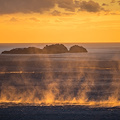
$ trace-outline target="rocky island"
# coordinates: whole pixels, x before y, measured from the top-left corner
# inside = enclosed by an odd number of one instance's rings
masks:
[[[84,47],[76,45],[73,46],[69,49],[69,53],[75,53],[88,52]]]
[[[4,51],[0,54],[52,54],[67,53],[79,53],[88,52],[84,47],[76,45],[72,46],[68,51],[67,47],[62,44],[54,44],[50,45],[47,45],[42,49],[34,47],[22,48],[18,48],[12,49],[9,51]]]
[[[67,53],[68,51],[67,47],[66,47],[62,44],[54,44],[52,45],[46,45],[43,49],[43,54],[56,54],[63,53]]]

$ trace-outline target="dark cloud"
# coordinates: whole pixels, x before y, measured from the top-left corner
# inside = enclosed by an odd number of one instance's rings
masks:
[[[74,0],[0,0],[0,14],[4,14],[21,13],[44,13],[45,11],[49,11],[54,8],[56,4],[57,4],[59,8],[61,8],[65,9],[65,11],[71,12],[75,12],[76,7],[78,9],[80,8],[81,11],[93,12],[97,12],[101,10],[102,9],[100,5],[98,3],[91,0],[87,2],[85,0],[81,1],[77,0],[72,1]],[[55,16],[62,14],[58,11],[54,10],[51,14]]]
[[[120,1],[117,1],[119,5],[120,5]]]
[[[73,1],[74,0],[58,0],[56,1],[58,5],[58,7],[63,8],[68,11],[73,11],[74,13],[75,9],[75,5]]]
[[[80,3],[80,1],[76,0],[74,1],[75,5],[79,5]]]
[[[39,13],[44,13],[42,12],[47,11],[49,10],[55,6],[55,0],[0,0],[0,14],[4,14],[17,13],[21,12],[24,13],[30,13],[34,12]]]
[[[42,12],[48,11],[52,8],[54,8],[57,3],[58,5],[58,7],[63,8],[67,11],[75,11],[75,3],[74,5],[73,0],[0,0],[0,14],[4,14],[19,13],[44,13]],[[55,12],[52,14],[56,14]]]
[[[103,2],[102,6],[108,6],[108,4],[104,3]]]
[[[63,8],[68,11],[70,11],[74,12],[76,8],[80,8],[81,11],[94,12],[98,12],[104,9],[98,4],[98,3],[91,0],[88,1],[88,2],[84,0],[82,1],[76,0],[72,1],[74,0],[57,0],[58,7]],[[107,4],[102,4],[105,5],[107,6]]]
[[[81,11],[94,12],[98,12],[104,9],[98,4],[98,3],[91,0],[90,1],[86,2],[88,1],[84,1],[80,2],[80,9]]]

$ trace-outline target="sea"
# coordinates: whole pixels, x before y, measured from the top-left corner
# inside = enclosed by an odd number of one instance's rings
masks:
[[[112,52],[117,53],[119,53],[120,51],[120,43],[62,43],[69,49],[71,46],[76,45],[77,45],[85,47],[88,51],[90,53],[114,53]],[[21,48],[34,47],[41,48],[41,49],[47,45],[56,44],[54,43],[0,43],[0,53],[5,50],[10,50],[14,48]]]
[[[71,46],[76,45],[82,46],[86,48],[88,52],[86,53],[73,53],[51,54],[0,54],[0,120],[89,120],[120,120],[120,43],[63,43],[69,50]],[[9,44],[0,44],[0,53],[7,50],[10,50],[14,48],[22,48],[33,47],[42,48],[47,45],[51,45],[51,43],[13,43]]]

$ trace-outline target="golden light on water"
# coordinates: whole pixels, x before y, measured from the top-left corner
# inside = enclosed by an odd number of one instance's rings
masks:
[[[5,99],[7,98],[5,98],[2,100],[0,100],[0,104],[4,104],[9,103],[10,107],[13,103],[13,105],[22,105],[22,106],[26,105],[30,104],[28,105],[43,106],[64,106],[68,105],[73,106],[80,106],[95,107],[119,107],[120,105],[120,101],[115,99],[116,98],[110,98],[109,100],[101,101],[96,102],[98,101],[91,101],[77,100],[74,98],[73,100],[69,101],[65,100],[65,101],[54,100],[53,97],[53,95],[49,95],[49,96],[50,97],[46,96],[47,98],[43,100],[39,101],[40,100],[29,101],[29,99],[26,101],[19,99],[21,100],[15,101],[9,101]]]
[[[35,61],[30,64],[30,62],[27,66],[27,61],[29,60],[29,56],[24,62],[19,60],[17,62],[17,68],[22,70],[13,71],[9,71],[5,69],[4,70],[4,71],[0,73],[2,79],[1,89],[0,104],[5,104],[7,103],[11,105],[13,104],[20,105],[25,105],[30,104],[28,105],[43,106],[61,106],[70,105],[96,107],[119,107],[120,105],[119,92],[119,76],[120,78],[119,71],[119,62],[111,61],[110,63],[102,61],[91,62],[87,61],[74,62],[74,64],[71,64],[70,61],[63,64],[62,61],[58,65],[58,61],[57,60],[57,64],[51,60],[49,60],[51,59],[46,57],[45,61],[41,61],[35,63]],[[38,65],[42,64],[43,66],[41,67]],[[75,61],[78,61],[78,58],[74,58],[77,60]],[[29,70],[24,70],[27,68]],[[38,71],[33,71],[36,69]],[[34,67],[31,65],[34,64]],[[16,66],[15,64],[12,66]],[[59,71],[55,71],[59,69]],[[17,59],[19,58],[18,56]],[[117,64],[117,69],[116,67]]]

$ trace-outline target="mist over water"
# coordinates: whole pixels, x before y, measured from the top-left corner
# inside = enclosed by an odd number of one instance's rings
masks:
[[[86,44],[86,48],[91,52],[85,53],[72,54],[66,53],[67,54],[45,55],[0,55],[0,104],[2,105],[8,103],[10,105],[21,104],[26,105],[26,104],[42,106],[56,105],[81,105],[95,107],[109,107],[120,106],[120,44],[111,44],[111,46],[106,44],[104,45],[98,46],[91,44]]]

